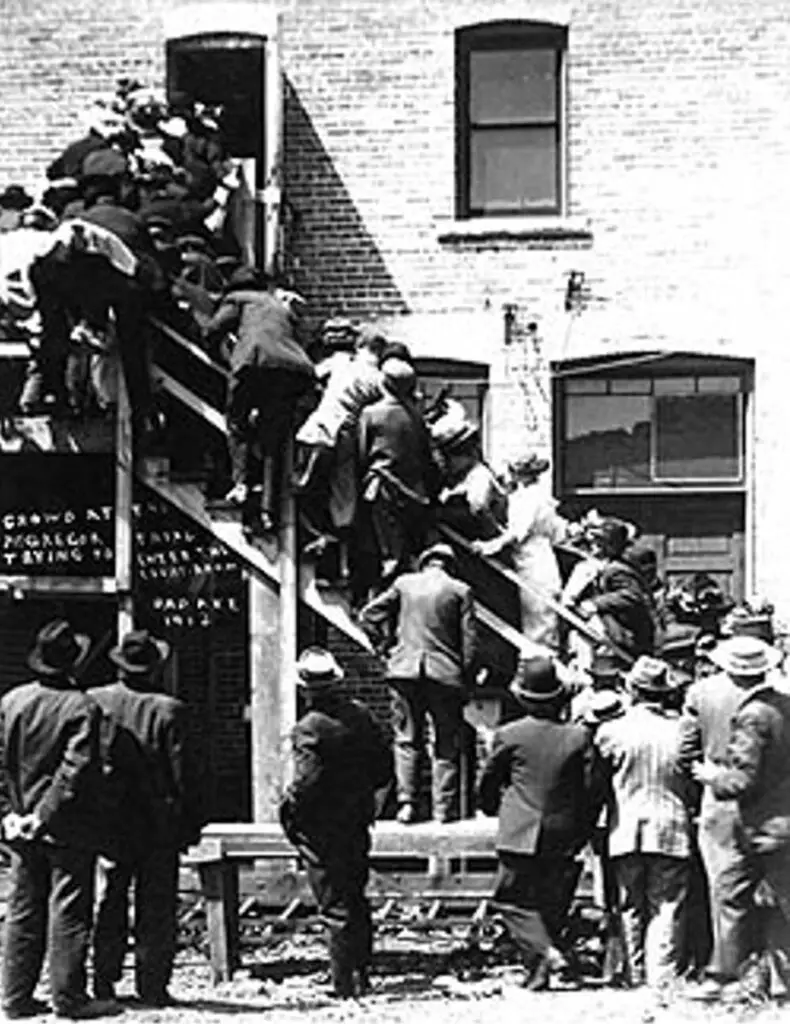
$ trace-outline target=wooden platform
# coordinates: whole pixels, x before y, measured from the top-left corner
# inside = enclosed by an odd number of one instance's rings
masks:
[[[446,824],[430,822],[408,826],[393,822],[379,822],[372,830],[371,870],[371,891],[384,900],[411,894],[433,901],[476,898],[481,901],[491,890],[496,869],[496,819],[482,817]],[[198,869],[206,911],[212,976],[215,983],[230,979],[239,962],[239,867],[266,860],[278,869],[273,873],[276,898],[283,905],[295,905],[303,898],[305,884],[295,851],[277,824],[211,824],[203,830],[201,842],[189,851],[185,860]]]

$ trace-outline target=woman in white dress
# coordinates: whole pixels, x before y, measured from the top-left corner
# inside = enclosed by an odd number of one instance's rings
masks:
[[[475,548],[483,556],[494,557],[508,553],[512,565],[524,586],[520,587],[522,634],[533,642],[554,648],[558,646],[558,629],[557,616],[550,602],[559,600],[562,583],[554,546],[565,537],[567,523],[556,511],[557,503],[540,479],[549,467],[548,461],[532,454],[508,466],[508,473],[510,489],[506,527],[500,535],[490,540],[476,542]]]

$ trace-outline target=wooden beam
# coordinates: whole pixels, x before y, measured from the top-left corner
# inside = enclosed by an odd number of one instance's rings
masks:
[[[297,716],[296,669],[299,642],[298,631],[299,575],[296,503],[290,484],[293,468],[294,439],[290,437],[286,444],[281,466],[280,495],[279,611],[280,637],[278,668],[278,720],[281,737],[290,736]],[[285,785],[290,780],[293,768],[292,759],[289,755],[282,766],[281,785]]]
[[[230,375],[228,370],[220,364],[214,361],[202,348],[156,317],[151,317],[150,320],[154,327],[175,344],[183,349],[196,359],[227,379]]]
[[[211,405],[200,398],[160,367],[155,367],[153,371],[154,382],[157,384],[222,434],[227,435],[227,426],[225,416]]]
[[[280,623],[280,603],[276,589],[255,575],[251,575],[249,581],[249,660],[252,782],[252,810],[255,823],[276,822],[283,781],[284,739],[281,720]]]
[[[134,628],[133,603],[133,523],[132,519],[133,463],[133,437],[132,414],[123,368],[118,366],[118,392],[116,412],[115,447],[115,468],[114,549],[115,575],[118,598],[117,616],[118,641]]]

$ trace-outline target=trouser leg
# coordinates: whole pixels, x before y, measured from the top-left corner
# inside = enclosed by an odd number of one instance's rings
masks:
[[[645,936],[645,973],[648,984],[659,987],[671,982],[678,975],[679,951],[689,880],[689,860],[655,854],[646,856],[646,884],[647,920]]]
[[[12,854],[10,892],[6,908],[2,969],[2,1002],[4,1010],[11,1010],[32,997],[42,968],[46,945],[49,886],[49,863],[37,844],[30,844],[29,848]]]
[[[628,980],[633,987],[642,984],[646,981],[644,946],[647,908],[646,903],[646,867],[643,855],[634,853],[611,858],[617,885]]]
[[[428,713],[431,717],[434,729],[433,802],[433,820],[448,822],[457,820],[459,815],[459,773],[460,740],[463,721],[463,706],[460,688],[445,686],[425,679],[422,683],[426,697]]]
[[[242,371],[230,377],[226,406],[226,415],[228,431],[228,451],[233,484],[251,485],[250,474],[250,429],[249,424],[251,393],[251,384],[248,373]]]
[[[86,999],[86,962],[91,936],[94,886],[95,857],[82,851],[53,846],[48,852],[51,868],[51,885],[49,905],[49,969],[53,1003],[56,1009],[66,1009]]]
[[[141,998],[155,1000],[165,994],[171,977],[176,945],[177,894],[179,858],[177,849],[168,848],[154,850],[139,862],[136,878],[135,905],[135,970],[137,991]]]
[[[513,854],[502,851],[499,855],[498,873],[492,900],[506,927],[511,938],[521,953],[528,968],[543,959],[553,945],[541,911],[543,900],[540,890],[547,884],[545,878],[541,877],[546,866],[543,858]]]
[[[60,246],[51,253],[32,262],[29,274],[36,296],[38,310],[41,316],[42,330],[40,345],[36,361],[41,374],[43,394],[54,394],[58,400],[65,400],[65,373],[69,342],[69,325],[68,308],[65,296],[69,293],[70,269],[69,258]]]
[[[790,996],[790,850],[784,849],[760,859],[759,867],[764,875],[767,886],[773,897],[775,905],[768,915],[765,929],[764,944],[769,974],[770,995],[783,999]]]
[[[399,807],[410,806],[416,809],[419,799],[420,766],[424,751],[424,720],[425,714],[424,693],[418,681],[393,679],[389,681],[391,703],[397,802]]]
[[[129,936],[129,892],[135,872],[133,863],[118,863],[101,858],[99,862],[100,889],[93,938],[94,989],[100,984],[114,984],[120,980]]]

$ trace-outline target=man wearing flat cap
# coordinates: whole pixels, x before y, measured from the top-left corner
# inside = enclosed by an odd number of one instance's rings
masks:
[[[389,746],[371,713],[360,702],[346,698],[338,688],[345,674],[331,652],[313,646],[304,651],[297,662],[297,682],[307,708],[292,732],[294,776],[282,799],[280,817],[286,835],[300,853],[327,932],[333,991],[340,999],[367,993],[373,948],[373,933],[370,907],[365,894],[369,870],[370,829],[376,814],[376,792],[391,783],[392,761]]]
[[[566,940],[567,916],[580,870],[576,858],[590,836],[600,809],[597,775],[589,730],[582,725],[562,721],[570,693],[557,677],[553,662],[545,658],[522,659],[510,689],[525,714],[494,732],[492,753],[483,770],[480,783],[480,803],[485,814],[499,813],[497,844],[499,870],[492,901],[524,959],[527,987],[534,990],[549,988],[551,974],[566,967],[569,950]]]
[[[164,1006],[172,1001],[168,991],[175,951],[179,851],[197,841],[203,822],[194,753],[190,750],[184,702],[162,692],[162,673],[170,653],[169,645],[143,629],[129,632],[108,654],[118,671],[117,681],[88,691],[101,709],[138,742],[147,769],[151,806],[135,825],[145,833],[145,842],[126,859],[104,863],[104,889],[99,902],[94,937],[94,989],[97,997],[113,998],[115,984],[120,978],[128,940],[128,905],[130,885],[135,884],[135,978],[137,994],[145,1005]]]
[[[420,764],[425,754],[425,718],[430,715],[434,732],[433,757],[433,819],[444,823],[459,818],[459,758],[465,697],[474,679],[478,649],[475,611],[471,588],[453,576],[454,556],[450,546],[439,543],[421,553],[417,572],[401,574],[390,587],[361,610],[360,621],[373,637],[378,649],[387,654],[387,677],[391,695],[399,821],[408,825],[418,819]]]
[[[411,560],[427,541],[430,507],[439,489],[439,471],[433,457],[430,434],[415,400],[416,375],[413,367],[404,360],[390,357],[382,360],[381,369],[384,397],[362,409],[358,426],[358,454],[362,491],[361,512],[364,518],[362,528],[371,542],[369,560],[371,564],[367,576],[371,590],[377,583],[386,588],[399,573],[409,569]]]
[[[11,889],[6,912],[2,973],[2,1002],[6,1017],[13,1020],[47,1012],[47,1007],[32,997],[47,953],[52,1007],[57,1016],[82,1020],[115,1011],[115,1004],[90,1001],[86,991],[86,960],[91,938],[95,835],[83,812],[97,779],[98,708],[77,686],[76,677],[88,654],[91,642],[64,620],[54,620],[41,628],[27,662],[35,678],[10,690],[0,702],[0,740],[2,744],[0,792],[4,839],[13,846]]]
[[[687,740],[684,757],[695,779],[705,786],[700,828],[702,846],[704,822],[706,863],[712,894],[716,945],[709,969],[710,977],[697,996],[712,1000],[721,998],[740,973],[747,955],[761,950],[756,940],[754,894],[762,880],[773,894],[776,908],[768,920],[763,941],[778,995],[790,995],[790,946],[787,939],[790,932],[790,696],[771,685],[770,674],[780,662],[781,653],[757,637],[735,636],[720,643],[708,656],[723,674],[702,679],[690,689],[686,706]]]
[[[662,991],[676,979],[679,971],[684,909],[689,883],[691,849],[691,788],[678,763],[679,715],[669,708],[674,695],[666,663],[647,655],[639,658],[625,680],[633,702],[621,718],[603,724],[597,731],[595,743],[611,773],[612,798],[608,833],[609,854],[617,885],[626,958],[627,981],[633,988],[645,984]]]

